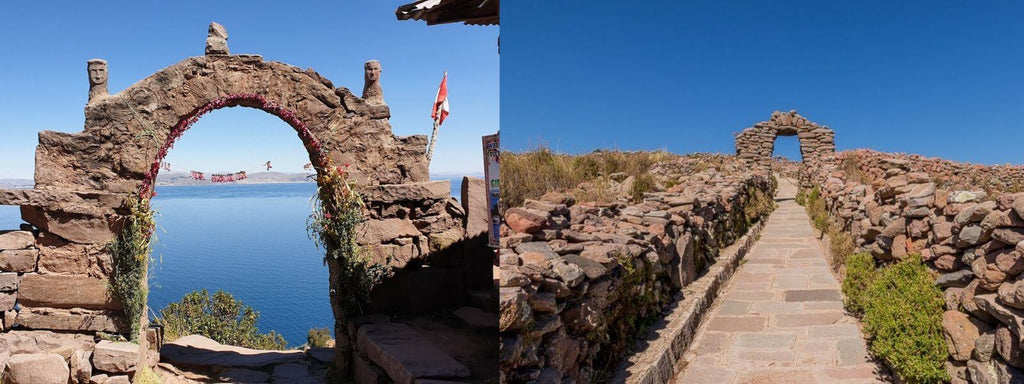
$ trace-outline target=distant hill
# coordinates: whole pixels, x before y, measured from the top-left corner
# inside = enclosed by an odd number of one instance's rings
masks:
[[[4,178],[0,178],[0,188],[7,189],[29,189],[34,188],[34,180],[28,179],[20,179]]]
[[[294,183],[315,182],[304,173],[261,172],[248,173],[248,178],[243,180],[232,182],[235,184],[254,184],[277,183]],[[214,184],[209,180],[212,174],[208,173],[205,176],[207,180],[193,180],[188,172],[163,172],[158,175],[156,185],[161,186],[197,185]]]

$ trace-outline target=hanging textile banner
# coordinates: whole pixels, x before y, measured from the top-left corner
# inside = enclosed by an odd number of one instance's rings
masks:
[[[307,163],[303,166],[303,170],[308,171],[312,170],[313,168],[312,164],[311,163]]]
[[[171,164],[167,162],[161,162],[159,167],[167,171],[171,171]]]
[[[194,180],[205,180],[204,173],[202,172],[194,171],[190,171],[190,177]]]
[[[247,179],[247,175],[246,171],[240,171],[235,173],[229,174],[211,174],[211,182],[232,182]]]

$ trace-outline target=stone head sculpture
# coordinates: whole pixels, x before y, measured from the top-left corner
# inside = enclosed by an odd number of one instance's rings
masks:
[[[370,60],[365,63],[364,68],[364,86],[362,98],[364,99],[372,104],[384,104],[381,85],[380,84],[382,75],[380,62],[376,60]]]
[[[89,102],[97,98],[108,94],[108,88],[107,84],[108,76],[108,72],[107,61],[100,59],[92,59],[87,62],[87,71],[90,85],[89,90]]]
[[[227,43],[228,35],[225,27],[215,22],[211,22],[208,29],[208,36],[206,42],[205,55],[229,55],[230,53]]]

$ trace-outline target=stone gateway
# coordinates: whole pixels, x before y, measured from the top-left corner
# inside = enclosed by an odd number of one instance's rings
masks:
[[[88,61],[89,101],[85,107],[84,131],[73,133],[41,130],[35,157],[35,189],[0,190],[0,205],[20,205],[24,223],[19,231],[0,231],[0,343],[20,345],[9,361],[0,353],[0,367],[23,367],[20,375],[49,363],[68,369],[66,358],[50,354],[53,348],[38,346],[42,339],[60,339],[55,343],[81,355],[92,354],[92,368],[80,362],[74,369],[117,377],[153,363],[159,337],[144,328],[139,345],[123,342],[108,349],[118,352],[111,355],[93,341],[98,332],[127,335],[129,327],[122,306],[110,293],[109,282],[116,267],[106,246],[122,231],[130,194],[150,195],[163,157],[182,133],[203,114],[220,108],[241,106],[260,109],[279,117],[293,128],[309,152],[311,164],[319,168],[325,162],[344,167],[363,195],[366,222],[357,229],[360,246],[375,262],[397,268],[431,266],[432,273],[459,290],[466,274],[448,258],[444,264],[432,265],[434,253],[463,254],[452,250],[466,238],[466,215],[461,205],[450,196],[450,181],[429,181],[425,136],[394,136],[389,123],[390,113],[381,93],[381,64],[375,60],[366,62],[364,97],[337,86],[314,71],[264,59],[259,55],[229,54],[226,28],[211,22],[203,56],[186,58],[116,93],[107,94],[107,61],[96,59]],[[365,364],[380,364],[352,345],[338,345],[336,362],[361,361]],[[336,340],[354,340],[360,324],[335,326]],[[423,293],[409,292],[402,298],[421,302]],[[80,336],[90,342],[79,345],[67,342]],[[433,293],[442,298],[457,297],[449,292]],[[342,311],[332,298],[336,319]],[[487,268],[491,262],[489,256],[481,258]]]
[[[737,156],[764,169],[770,169],[775,139],[779,136],[795,136],[799,138],[801,154],[805,164],[812,166],[819,166],[833,157],[835,152],[834,131],[827,127],[816,124],[799,115],[794,109],[788,112],[774,111],[769,120],[760,122],[736,134],[735,144]]]

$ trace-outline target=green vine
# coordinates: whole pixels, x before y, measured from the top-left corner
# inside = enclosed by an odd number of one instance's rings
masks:
[[[310,238],[317,241],[317,245],[325,250],[325,263],[334,262],[338,268],[338,292],[331,292],[337,296],[345,312],[349,314],[360,314],[369,309],[371,290],[393,273],[387,265],[374,264],[371,259],[357,244],[357,226],[364,221],[363,213],[365,206],[361,196],[355,191],[344,170],[339,167],[327,167],[319,172],[318,181],[317,199],[314,199],[313,213],[307,222],[307,228]]]
[[[141,318],[144,314],[148,295],[148,289],[145,281],[147,268],[151,256],[150,241],[155,227],[154,214],[151,210],[148,199],[143,199],[136,195],[130,195],[126,202],[129,213],[124,218],[124,227],[121,233],[112,241],[108,245],[108,249],[111,253],[113,260],[113,272],[110,282],[110,288],[115,297],[122,303],[130,332],[129,341],[138,342],[140,332]]]

